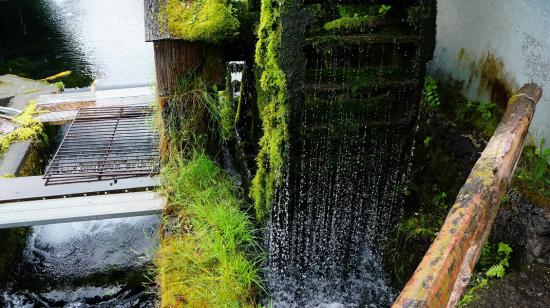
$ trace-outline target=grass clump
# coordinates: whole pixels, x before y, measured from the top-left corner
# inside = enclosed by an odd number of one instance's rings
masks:
[[[541,139],[538,147],[531,145],[526,146],[522,153],[522,157],[518,166],[515,177],[513,180],[513,186],[519,189],[519,191],[534,203],[545,206],[550,206],[550,167],[548,164],[550,157],[550,148],[545,148],[545,140]]]
[[[163,220],[161,242],[155,261],[162,307],[253,307],[255,300],[255,295],[260,285],[257,266],[261,259],[254,234],[254,226],[244,207],[244,202],[240,200],[233,181],[205,152],[206,146],[219,135],[223,139],[225,126],[231,117],[230,102],[224,101],[225,96],[215,88],[211,89],[199,78],[192,74],[181,79],[172,95],[164,100],[161,106],[163,143],[166,148],[161,174],[164,180],[163,189],[169,205]]]
[[[216,44],[235,38],[239,32],[240,23],[235,14],[230,0],[167,0],[166,7],[159,10],[159,21],[167,20],[167,27],[170,34],[182,39],[190,41],[199,41]]]
[[[163,237],[156,260],[161,286],[161,302],[163,307],[243,307],[254,306],[254,293],[259,283],[256,263],[248,259],[248,252],[256,250],[254,237],[252,232],[253,226],[246,214],[240,210],[242,204],[235,195],[232,181],[217,165],[204,154],[196,152],[188,159],[172,157],[162,171],[165,182],[165,189],[174,219],[167,223],[171,232]]]
[[[36,107],[36,102],[29,102],[26,108],[21,114],[14,118],[14,123],[20,126],[13,131],[9,133],[0,136],[0,156],[3,155],[12,144],[17,142],[35,138],[43,134],[43,126],[41,122],[33,116],[37,115]]]
[[[252,183],[250,193],[255,203],[256,214],[259,221],[263,221],[268,216],[276,185],[282,180],[282,174],[286,145],[288,141],[288,129],[287,122],[288,112],[286,100],[287,96],[287,84],[286,77],[279,64],[279,58],[282,32],[281,15],[281,4],[268,0],[262,0],[260,23],[258,34],[259,39],[256,48],[255,60],[261,71],[258,93],[258,101],[260,117],[262,121],[263,135],[260,140],[260,148],[257,158],[257,171]]]

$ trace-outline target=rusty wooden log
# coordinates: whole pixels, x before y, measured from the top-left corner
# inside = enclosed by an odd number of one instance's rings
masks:
[[[440,231],[413,275],[393,305],[394,308],[403,307],[455,307],[460,299],[469,281],[482,249],[489,235],[493,223],[522,152],[524,141],[538,102],[542,95],[542,89],[534,84],[527,84],[514,96],[510,99],[504,116],[490,141],[478,160],[452,206]]]

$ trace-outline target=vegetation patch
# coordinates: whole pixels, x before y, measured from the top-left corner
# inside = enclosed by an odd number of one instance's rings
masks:
[[[168,98],[162,112],[164,145],[170,149],[165,152],[164,165],[161,173],[164,179],[164,190],[169,206],[163,220],[160,247],[155,260],[162,307],[254,307],[256,293],[260,287],[258,268],[261,257],[254,233],[254,226],[243,201],[237,196],[243,194],[235,188],[234,181],[204,151],[205,141],[215,133],[223,137],[227,128],[223,118],[231,117],[227,108],[224,95],[216,95],[216,89],[209,90],[201,79],[190,75],[180,81],[172,96]]]
[[[474,270],[473,277],[470,279],[469,288],[458,303],[458,307],[466,307],[476,299],[476,293],[479,289],[487,287],[491,280],[501,278],[505,275],[510,266],[510,257],[513,251],[511,247],[507,244],[500,241],[497,245],[486,243],[482,250],[480,258]]]
[[[163,307],[243,307],[253,306],[255,293],[259,285],[257,266],[258,260],[252,261],[248,258],[251,252],[257,251],[252,224],[249,218],[241,209],[242,204],[236,196],[231,179],[211,160],[204,153],[196,152],[188,159],[173,156],[165,166],[162,173],[165,180],[165,190],[170,206],[171,215],[164,223],[165,234],[162,238],[156,261],[161,289],[161,302]]]
[[[159,23],[163,23],[166,18],[167,27],[170,34],[179,38],[190,41],[200,41],[215,44],[235,38],[239,32],[240,23],[236,15],[236,9],[233,5],[233,1],[225,0],[167,0],[165,8],[160,7],[159,14]]]
[[[17,142],[26,140],[33,139],[43,134],[43,126],[41,122],[33,116],[37,115],[36,107],[36,103],[31,101],[23,112],[14,119],[14,123],[20,126],[13,131],[9,133],[0,136],[0,156],[3,155],[12,144]]]
[[[258,34],[259,38],[256,49],[256,62],[261,72],[259,78],[258,99],[259,111],[262,122],[263,135],[260,141],[260,148],[257,158],[257,172],[252,182],[250,194],[255,203],[256,214],[259,221],[263,221],[269,214],[275,190],[275,186],[281,182],[282,176],[286,145],[288,141],[288,126],[287,120],[288,114],[287,101],[287,85],[285,73],[281,70],[279,57],[282,33],[281,14],[281,3],[269,0],[262,0],[260,23]]]
[[[516,171],[516,175],[512,181],[512,185],[531,201],[538,205],[546,206],[550,206],[550,166],[547,164],[550,159],[550,148],[545,148],[545,141],[543,138],[538,145],[539,146],[529,145],[524,148],[520,162]]]

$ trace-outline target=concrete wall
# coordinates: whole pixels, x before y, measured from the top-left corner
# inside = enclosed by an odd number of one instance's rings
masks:
[[[438,0],[437,41],[435,55],[429,69],[435,74],[442,73],[464,82],[464,94],[471,99],[485,100],[492,98],[498,100],[500,92],[506,88],[513,91],[526,82],[533,81],[544,87],[545,93],[539,104],[530,132],[537,140],[544,136],[547,141],[546,146],[550,148],[550,0]]]

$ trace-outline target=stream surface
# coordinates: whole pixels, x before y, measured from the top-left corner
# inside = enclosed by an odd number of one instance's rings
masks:
[[[95,80],[98,89],[144,86],[151,84],[154,79],[154,62],[152,45],[144,42],[143,15],[143,1],[131,0],[9,0],[0,2],[0,25],[3,29],[0,38],[0,74],[15,74],[35,79],[40,79],[69,69],[73,73],[63,80],[67,88],[86,88]],[[151,263],[151,258],[158,243],[156,234],[160,218],[156,216],[141,217],[39,226],[30,229],[25,248],[13,271],[8,286],[0,292],[0,307],[155,307],[156,299],[146,286],[149,281],[147,270]]]

